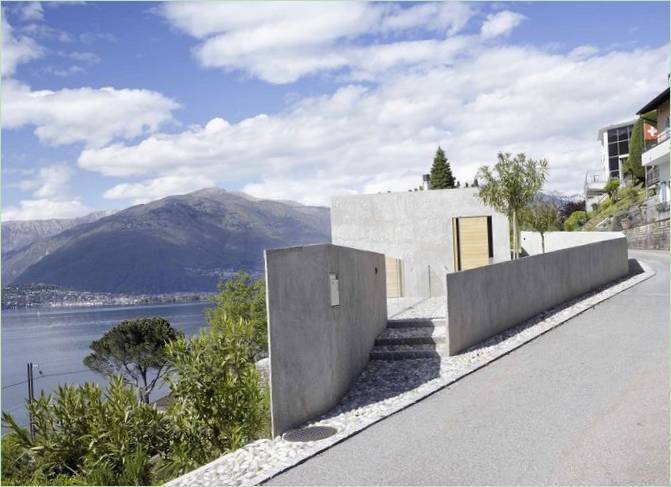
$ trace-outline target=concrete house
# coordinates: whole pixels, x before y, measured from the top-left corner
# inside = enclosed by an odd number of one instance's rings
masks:
[[[332,198],[331,213],[332,242],[335,244],[384,254],[386,259],[387,297],[425,297],[445,295],[445,273],[473,268],[510,259],[508,221],[506,216],[484,205],[476,196],[477,188],[436,190],[341,196]]]

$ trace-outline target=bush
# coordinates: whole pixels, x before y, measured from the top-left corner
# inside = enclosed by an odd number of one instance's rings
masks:
[[[121,377],[115,376],[111,381],[104,395],[100,386],[88,383],[78,386],[70,385],[60,386],[55,394],[43,395],[29,406],[35,428],[35,437],[31,438],[27,430],[19,426],[10,415],[3,413],[3,423],[11,429],[7,439],[3,439],[3,457],[5,446],[9,451],[9,457],[14,459],[10,473],[16,479],[32,478],[35,482],[56,484],[71,483],[111,485],[146,484],[151,482],[149,458],[164,451],[168,444],[168,419],[150,405],[138,402],[135,392],[132,388],[125,386]],[[3,483],[7,481],[3,467]]]
[[[256,331],[253,322],[241,319],[231,319],[222,314],[210,319],[210,329],[201,331],[200,335],[189,340],[182,338],[170,344],[167,350],[174,367],[170,378],[173,400],[167,412],[172,422],[172,441],[169,454],[164,465],[164,474],[173,476],[185,472],[258,438],[266,431],[269,417],[267,393],[261,388],[255,362],[248,352]]]
[[[249,275],[245,273],[236,273],[234,277],[219,286],[220,293],[214,299],[215,307],[208,311],[208,320],[222,322],[226,319],[235,320],[244,320],[250,324],[253,330],[253,339],[250,345],[250,352],[255,360],[267,356],[268,341],[267,336],[266,294],[264,281],[260,279],[255,280]]]
[[[620,183],[619,179],[615,178],[611,178],[606,184],[604,188],[604,192],[608,195],[610,200],[612,200],[614,196],[617,192],[620,185]]]
[[[574,211],[564,223],[564,229],[567,231],[574,231],[578,229],[584,225],[588,220],[586,211]]]

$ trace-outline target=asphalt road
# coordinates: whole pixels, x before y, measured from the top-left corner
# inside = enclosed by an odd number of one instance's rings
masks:
[[[604,302],[453,385],[270,480],[268,484],[286,485],[387,484],[669,484],[669,254],[655,251],[629,251],[631,256],[648,262],[658,275]]]

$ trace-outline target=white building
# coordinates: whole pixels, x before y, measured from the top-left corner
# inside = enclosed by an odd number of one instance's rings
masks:
[[[645,168],[646,186],[648,190],[658,196],[659,202],[664,203],[670,200],[669,177],[670,152],[669,145],[669,109],[670,105],[669,98],[670,91],[668,87],[636,113],[641,116],[654,112],[651,117],[645,119],[656,131],[655,140],[646,142],[645,149],[641,156],[641,164]]]

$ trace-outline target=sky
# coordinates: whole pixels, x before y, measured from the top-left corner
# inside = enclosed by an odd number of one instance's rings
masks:
[[[295,200],[307,204],[328,205],[331,196],[346,193],[404,191],[419,186],[439,145],[444,149],[456,178],[471,183],[480,166],[495,163],[498,152],[521,152],[550,161],[550,174],[545,189],[570,195],[582,192],[585,171],[600,167],[599,127],[633,118],[636,111],[666,87],[669,68],[669,2],[438,2],[328,2],[2,2],[2,220],[76,217],[99,209],[115,209],[214,186],[263,198]]]

